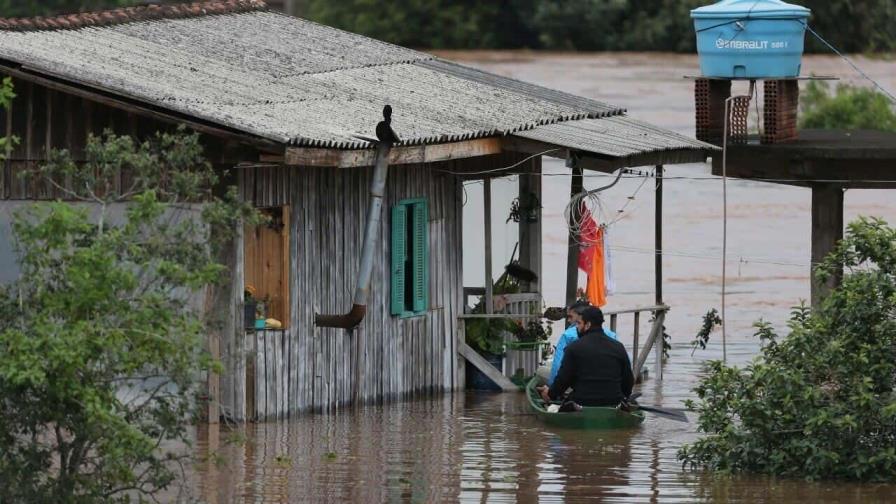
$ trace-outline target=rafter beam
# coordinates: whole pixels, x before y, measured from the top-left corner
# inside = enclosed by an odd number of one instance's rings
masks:
[[[395,147],[390,151],[388,163],[392,165],[423,163],[468,158],[500,153],[503,149],[502,138],[491,137],[487,138],[440,144],[415,146]],[[285,161],[287,165],[298,166],[326,166],[344,168],[366,166],[372,166],[375,158],[375,149],[354,150],[346,150],[319,148],[293,147],[286,148]]]

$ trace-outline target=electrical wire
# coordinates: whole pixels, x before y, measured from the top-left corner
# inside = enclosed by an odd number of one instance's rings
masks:
[[[614,187],[621,179],[623,175],[627,170],[623,168],[618,173],[612,182],[595,189],[585,190],[571,197],[564,209],[564,218],[567,223],[570,235],[576,244],[587,247],[592,244],[579,239],[583,236],[583,228],[590,225],[596,210],[599,222],[607,222],[604,206],[600,197],[600,193]],[[644,178],[645,183],[648,178]]]
[[[620,245],[614,244],[612,248],[614,252],[617,251],[652,255],[658,252],[662,252],[664,256],[710,260],[717,260],[721,259],[721,255],[694,251],[678,251],[665,248],[661,249]],[[795,262],[770,258],[756,258],[746,257],[741,254],[737,254],[739,264],[757,264],[790,267],[809,268],[818,264],[811,263]]]
[[[635,201],[636,196],[644,186],[651,177],[644,177],[641,183],[636,189],[632,195],[628,197],[626,201],[622,207],[618,211],[617,209],[617,214],[614,218],[607,226],[611,226],[623,218],[623,216],[631,214],[631,212],[628,214],[624,214],[627,207],[632,201]]]
[[[849,64],[855,70],[863,77],[875,85],[879,91],[885,95],[894,103],[896,103],[896,97],[884,88],[876,81],[859,68],[850,58],[843,54],[811,28],[806,22],[803,22],[807,30],[820,41]]]
[[[845,184],[855,183],[868,184],[896,184],[896,179],[835,179],[785,178],[751,178],[749,179],[733,179],[732,182],[757,182],[780,183],[822,183]],[[663,181],[675,180],[692,181],[722,181],[721,176],[671,176],[663,175]],[[516,172],[508,172],[507,175],[521,176],[570,177],[570,173],[546,173]],[[618,175],[601,173],[595,173],[593,174],[583,174],[582,177],[587,178],[616,178]],[[621,179],[632,179],[645,177],[654,178],[654,174],[628,176],[624,173]]]
[[[555,148],[540,152],[525,158],[524,159],[513,164],[505,167],[493,169],[474,172],[457,172],[445,170],[433,170],[439,172],[459,176],[481,175],[506,171],[516,167],[534,158],[553,152],[564,150],[563,148]]]

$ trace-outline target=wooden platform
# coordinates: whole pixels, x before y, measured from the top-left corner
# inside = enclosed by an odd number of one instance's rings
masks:
[[[811,223],[812,235],[811,260],[813,265],[820,263],[843,237],[844,222],[843,211],[843,189],[896,189],[896,133],[861,130],[802,130],[796,140],[778,144],[751,143],[728,146],[726,172],[728,177],[807,187],[812,189],[812,212]],[[824,285],[813,278],[811,285],[812,304],[816,306],[827,293],[839,284],[839,275],[835,275]],[[712,174],[721,176],[723,157],[719,155],[713,158]]]
[[[796,141],[778,144],[762,144],[728,145],[727,176],[734,178],[758,180],[808,187],[820,184],[837,186],[843,188],[896,188],[896,133],[862,130],[851,131],[837,130],[803,130]],[[718,155],[713,158],[712,174],[722,176],[722,156]]]

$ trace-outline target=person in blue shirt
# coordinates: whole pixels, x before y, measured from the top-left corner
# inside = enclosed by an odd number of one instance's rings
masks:
[[[577,327],[577,323],[581,318],[582,313],[591,306],[583,301],[578,301],[571,305],[567,309],[567,319],[568,327],[558,340],[553,357],[550,374],[548,380],[548,385],[552,385],[558,373],[561,366],[566,347],[579,338]],[[609,337],[618,341],[617,335],[612,331],[608,329],[603,329],[604,333]]]

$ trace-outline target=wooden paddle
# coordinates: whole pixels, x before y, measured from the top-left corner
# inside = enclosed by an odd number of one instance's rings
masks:
[[[636,403],[632,403],[631,406],[638,409],[656,414],[679,422],[689,423],[689,421],[684,413],[679,410],[673,410],[641,405]]]

